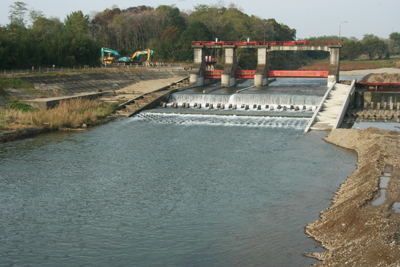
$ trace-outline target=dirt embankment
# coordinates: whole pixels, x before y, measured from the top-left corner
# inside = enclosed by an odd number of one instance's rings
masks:
[[[318,266],[400,266],[400,213],[395,213],[394,206],[400,205],[400,133],[395,131],[381,130],[374,128],[368,128],[362,131],[353,129],[337,129],[331,132],[326,139],[330,143],[358,151],[358,159],[357,168],[341,186],[335,196],[331,207],[322,212],[320,220],[310,223],[306,228],[306,233],[319,241],[328,252],[322,253],[314,253],[309,255],[322,261]],[[386,196],[383,195],[380,179],[386,173],[390,173],[390,179],[386,189]],[[374,202],[378,199],[384,199],[383,203]]]
[[[389,83],[400,83],[400,73],[382,73],[378,74],[373,74],[367,78],[366,82],[370,82]]]
[[[356,76],[367,75],[371,73],[377,74],[388,73],[395,73],[399,74],[400,72],[400,68],[380,68],[376,69],[366,69],[347,71],[340,71],[340,76]]]

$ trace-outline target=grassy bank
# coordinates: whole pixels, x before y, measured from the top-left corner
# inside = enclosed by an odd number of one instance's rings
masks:
[[[359,70],[368,69],[389,68],[396,67],[400,67],[400,63],[399,59],[392,59],[388,60],[362,60],[350,61],[344,60],[340,61],[340,70],[343,71]],[[315,61],[310,63],[305,66],[300,68],[299,70],[306,70],[325,71],[329,71],[329,61]]]
[[[35,87],[30,83],[23,81],[19,79],[7,78],[0,78],[0,96],[5,97],[9,96],[8,95],[8,93],[3,89],[6,88],[20,88],[31,89]]]
[[[81,99],[76,99],[68,101],[63,101],[53,109],[45,110],[46,111],[34,109],[28,106],[15,101],[10,101],[5,109],[0,110],[0,132],[18,130],[31,127],[45,127],[54,130],[61,128],[77,128],[82,126],[82,124],[95,124],[100,120],[110,115],[114,106],[97,101]]]

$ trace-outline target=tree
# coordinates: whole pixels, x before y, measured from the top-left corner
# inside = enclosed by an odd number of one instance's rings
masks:
[[[76,11],[78,12],[73,12],[69,15],[66,16],[68,17],[64,20],[65,26],[65,30],[69,33],[73,35],[78,37],[87,36],[88,34],[89,20],[89,16],[82,13],[82,11]]]
[[[378,55],[379,59],[381,59],[384,53],[385,54],[387,50],[387,47],[385,43],[385,42],[378,37],[372,34],[365,34],[362,40],[364,51],[369,57],[370,61],[371,60],[376,56]]]
[[[34,23],[37,19],[41,18],[45,18],[44,13],[41,11],[34,10],[30,10],[29,15],[31,22]]]
[[[350,41],[348,41],[344,42],[342,50],[342,55],[348,59],[349,61],[354,60],[360,55],[363,53],[363,46],[361,42],[352,40]]]
[[[399,54],[400,52],[400,33],[396,32],[392,32],[389,37],[391,42],[390,43],[391,49],[392,47],[391,52],[394,53]]]
[[[178,8],[174,6],[161,5],[156,8],[158,12],[167,14],[167,15],[169,19],[168,26],[172,26],[177,28],[179,33],[181,34],[186,28],[186,24],[184,18],[181,16],[179,8]],[[167,26],[168,25],[164,25],[164,30]]]
[[[9,11],[10,26],[13,27],[24,28],[25,26],[25,14],[27,11],[27,4],[23,2],[21,2],[17,1],[19,2],[14,2],[14,4],[9,6],[10,10]]]

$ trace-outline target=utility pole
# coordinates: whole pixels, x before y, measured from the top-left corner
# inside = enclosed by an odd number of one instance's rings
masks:
[[[344,21],[340,23],[339,30],[339,41],[341,41],[341,24],[346,23],[349,21]]]

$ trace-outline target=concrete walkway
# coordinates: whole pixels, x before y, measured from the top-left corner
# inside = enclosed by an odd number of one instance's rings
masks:
[[[330,130],[334,129],[339,126],[343,118],[348,106],[350,99],[350,93],[354,91],[355,85],[355,79],[351,85],[341,84],[334,83],[327,91],[319,106],[316,110],[313,116],[305,130],[307,133],[309,129],[314,130]]]
[[[323,105],[321,109],[318,113],[316,117],[315,122],[311,127],[312,130],[332,130],[333,127],[341,109],[343,103],[346,97],[349,87],[348,85],[336,84],[329,94]]]
[[[143,87],[136,87],[136,85],[130,86],[125,89],[129,92],[136,93],[138,89],[143,88],[143,93],[119,105],[114,111],[113,115],[119,117],[128,117],[132,116],[145,109],[153,108],[161,104],[162,101],[167,102],[171,93],[190,86],[189,77],[184,77],[186,78],[180,80],[171,82],[168,78],[162,81],[158,79],[159,83],[153,84],[142,84]],[[131,96],[135,94],[127,94]],[[165,85],[166,81],[169,84]]]
[[[145,80],[125,87],[118,90],[114,90],[115,94],[110,95],[99,98],[99,100],[110,103],[114,103],[119,104],[126,102],[130,100],[138,97],[144,94],[150,93],[156,91],[177,81],[181,79],[176,77],[172,77],[170,78],[161,79],[153,80]]]

